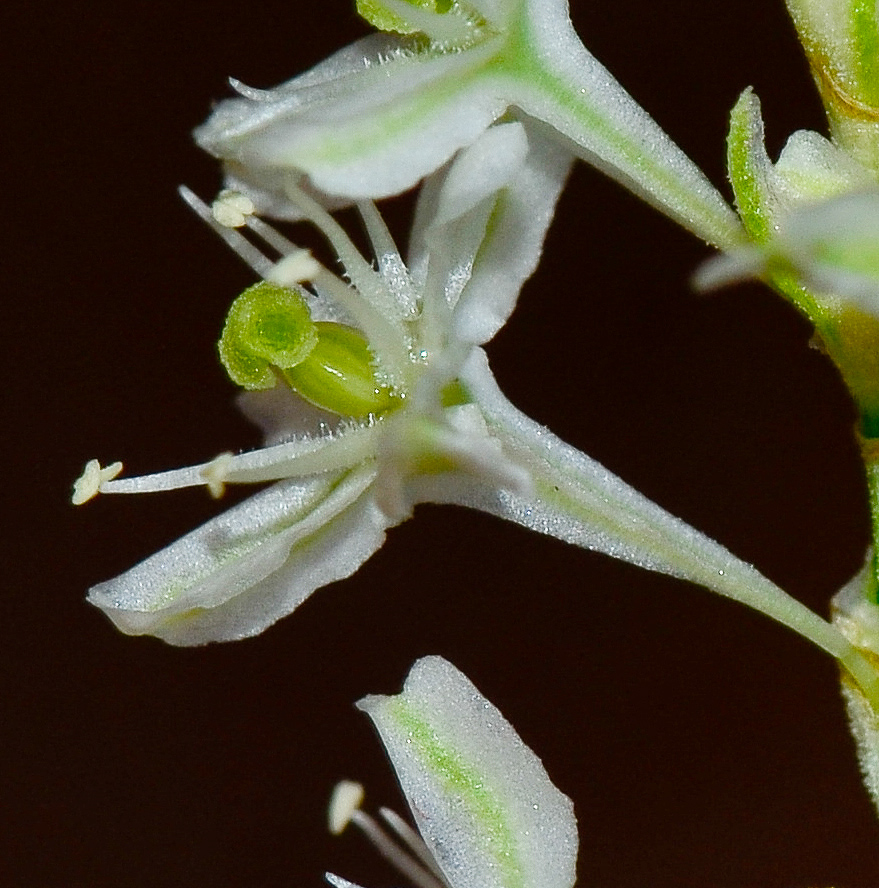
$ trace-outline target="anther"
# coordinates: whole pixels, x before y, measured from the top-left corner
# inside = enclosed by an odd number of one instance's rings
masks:
[[[429,858],[431,853],[412,829],[407,830],[414,835],[414,844],[408,839],[405,829],[401,831],[391,818],[383,813],[383,817],[414,852],[417,858],[400,846],[384,831],[379,823],[359,807],[363,798],[363,787],[359,784],[343,780],[333,791],[329,808],[329,824],[331,833],[340,834],[350,822],[358,827],[375,847],[377,851],[418,888],[450,888],[435,863],[420,859],[425,855]]]
[[[218,499],[223,496],[227,479],[232,466],[233,456],[229,451],[220,454],[202,468],[201,474],[212,498]]]
[[[334,835],[340,835],[348,825],[354,813],[361,806],[364,796],[364,789],[362,785],[354,781],[344,780],[336,784],[332,793],[328,809],[328,824],[330,832]]]
[[[253,202],[245,195],[239,192],[231,190],[224,190],[217,196],[211,207],[211,212],[214,219],[221,225],[228,228],[238,228],[244,226],[247,221],[247,217],[253,215],[255,208]]]
[[[92,459],[86,465],[81,475],[74,483],[74,489],[71,501],[75,505],[80,505],[90,500],[100,492],[102,484],[113,479],[119,475],[123,468],[123,464],[117,461],[102,469],[98,460]]]

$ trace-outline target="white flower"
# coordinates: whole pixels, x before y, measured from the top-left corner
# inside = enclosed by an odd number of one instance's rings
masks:
[[[569,155],[519,122],[493,126],[424,185],[418,202],[407,267],[371,203],[361,206],[376,255],[377,271],[359,254],[333,219],[303,193],[295,195],[302,210],[332,243],[351,282],[350,287],[255,216],[241,200],[221,201],[216,216],[246,225],[283,255],[274,263],[190,195],[190,201],[267,281],[243,294],[233,306],[220,349],[232,377],[258,388],[283,377],[284,384],[247,395],[246,409],[267,431],[266,447],[238,455],[224,453],[202,465],[140,478],[114,478],[120,467],[104,470],[91,462],[75,493],[79,503],[95,492],[145,492],[201,484],[218,496],[226,483],[278,482],[194,531],[121,576],[92,588],[90,598],[127,634],[154,634],[174,644],[188,645],[252,636],[294,609],[318,587],[349,575],[382,544],[387,529],[409,516],[418,502],[444,502],[474,507],[575,544],[692,581],[757,607],[840,655],[840,634],[728,551],[669,514],[599,465],[517,411],[498,390],[482,348],[512,312],[521,284],[535,268],[553,208],[569,166]],[[293,284],[308,276],[313,291],[284,290],[275,283]],[[301,324],[305,343],[292,331]],[[316,412],[314,403],[335,413]]]
[[[551,129],[561,144],[614,178],[706,240],[724,248],[742,240],[737,217],[707,179],[581,43],[570,22],[566,0],[380,0],[361,0],[357,7],[365,18],[388,33],[374,34],[347,47],[306,73],[272,90],[256,90],[232,81],[241,97],[221,102],[195,136],[201,146],[226,163],[228,187],[249,193],[262,213],[285,218],[299,213],[284,191],[290,177],[306,173],[311,187],[331,198],[351,199],[388,196],[409,189],[508,112],[533,118]]]
[[[765,277],[785,281],[798,303],[809,308],[816,323],[821,327],[826,317],[832,318],[846,308],[853,308],[879,319],[879,187],[836,194],[823,200],[800,202],[781,215],[772,235],[763,244],[739,249],[715,257],[704,264],[694,279],[699,287],[708,288],[749,277]]]
[[[421,658],[413,665],[401,694],[392,697],[370,696],[357,703],[373,720],[385,746],[424,844],[409,835],[392,815],[382,814],[416,857],[398,851],[395,859],[417,885],[456,888],[572,888],[575,881],[578,838],[572,801],[553,785],[541,761],[523,742],[506,719],[459,670],[439,656]],[[384,834],[357,809],[359,797],[339,792],[330,813],[339,828],[356,810],[356,822],[380,842]],[[327,878],[337,888],[348,888],[353,884],[330,874]]]

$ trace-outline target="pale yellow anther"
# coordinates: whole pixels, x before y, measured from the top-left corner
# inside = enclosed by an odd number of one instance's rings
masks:
[[[322,269],[321,263],[314,259],[310,251],[306,249],[300,249],[285,256],[274,265],[267,277],[270,282],[289,287],[305,282],[313,280]]]
[[[225,486],[232,463],[233,455],[229,452],[223,452],[205,465],[201,472],[201,477],[205,482],[212,498],[219,499],[225,491]]]
[[[362,785],[356,782],[348,780],[338,782],[332,793],[328,809],[328,824],[330,832],[335,835],[341,834],[349,823],[353,815],[361,806],[364,796],[364,789]]]
[[[253,214],[255,210],[254,204],[247,196],[239,192],[231,190],[224,190],[217,196],[211,207],[211,213],[214,219],[222,226],[230,228],[238,228],[246,225],[246,217]]]
[[[92,459],[86,465],[81,475],[74,483],[74,488],[71,501],[75,505],[80,505],[91,499],[100,492],[101,485],[105,482],[113,479],[120,474],[123,468],[123,464],[117,461],[102,469],[98,460]]]

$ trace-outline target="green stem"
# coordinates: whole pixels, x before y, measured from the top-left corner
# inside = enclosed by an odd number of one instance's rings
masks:
[[[707,242],[724,249],[743,243],[744,234],[737,216],[697,166],[685,154],[607,71],[589,54],[571,29],[568,52],[549,55],[541,52],[541,36],[533,32],[534,23],[523,17],[512,29],[506,49],[495,59],[494,68],[510,78],[513,103],[570,139],[575,154],[617,180]]]
[[[579,451],[561,440],[512,406],[494,384],[475,376],[466,380],[493,434],[502,444],[505,455],[529,471],[535,487],[533,496],[505,495],[504,500],[478,503],[480,507],[520,524],[574,544],[615,557],[644,568],[684,579],[754,608],[790,628],[836,658],[860,686],[873,707],[879,712],[879,672],[844,636],[836,626],[819,616],[715,541],[675,517]],[[875,488],[879,486],[879,462],[877,458]]]

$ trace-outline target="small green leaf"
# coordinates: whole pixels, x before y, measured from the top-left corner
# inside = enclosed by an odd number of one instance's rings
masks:
[[[763,144],[763,128],[759,101],[751,89],[746,89],[741,95],[731,113],[727,155],[729,177],[734,190],[737,209],[748,233],[757,243],[763,243],[769,238],[771,231],[771,221],[768,217],[766,171],[770,163]]]
[[[218,347],[222,363],[233,381],[249,390],[272,388],[276,382],[275,369],[288,370],[303,362],[319,343],[317,329],[304,298],[295,290],[264,281],[249,288],[234,301],[230,309]]]

